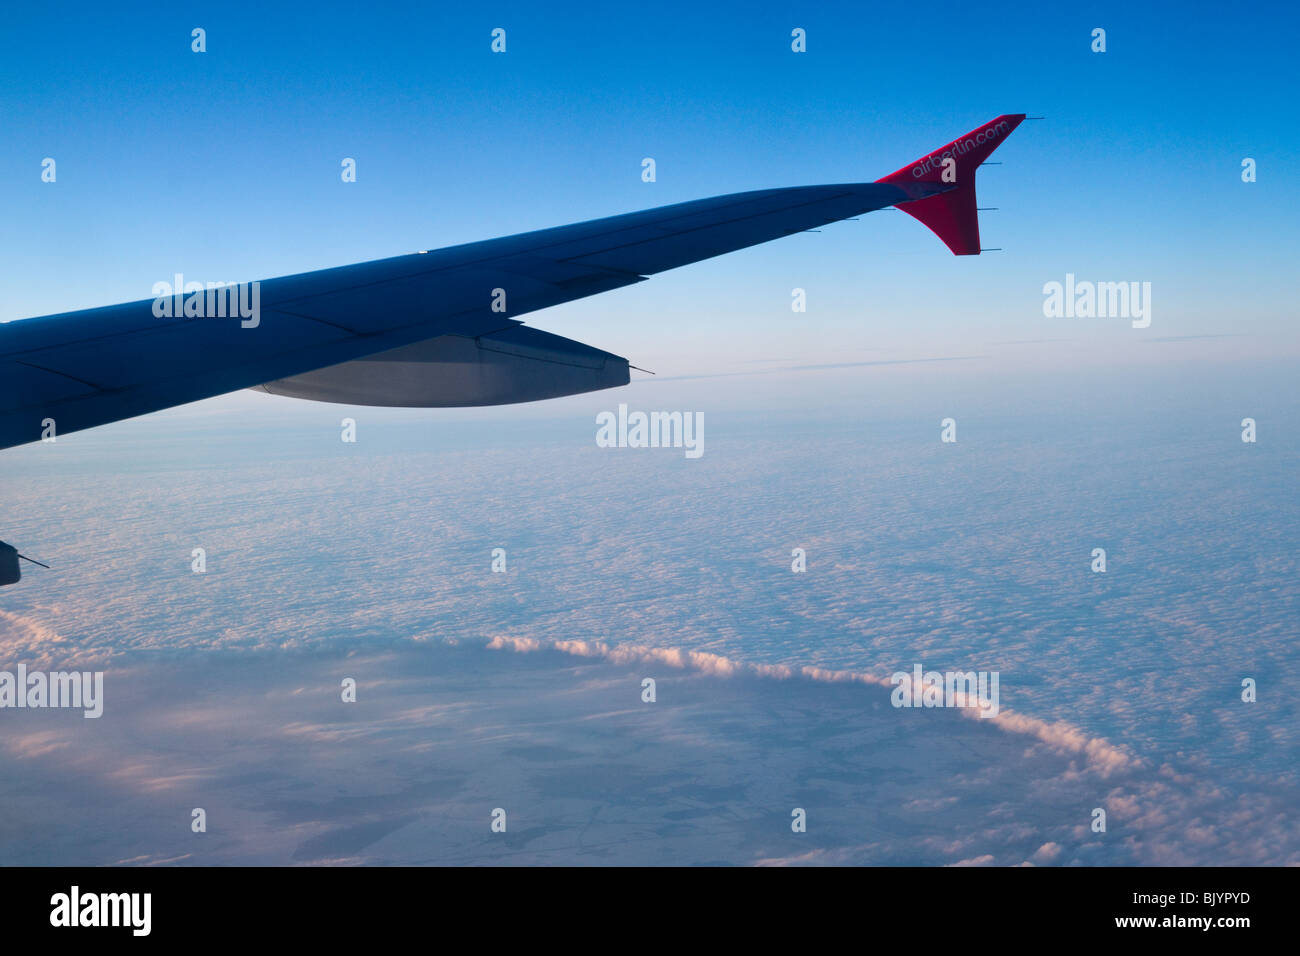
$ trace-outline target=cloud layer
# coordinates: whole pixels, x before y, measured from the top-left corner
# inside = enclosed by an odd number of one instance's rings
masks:
[[[774,674],[684,654],[574,647],[508,654],[513,642],[413,645],[383,652],[259,651],[113,665],[106,671],[106,715],[95,722],[64,712],[9,712],[0,751],[7,814],[0,836],[0,863],[165,864],[477,863],[1034,865],[1300,863],[1293,791],[1246,774],[1207,784],[1198,769],[1103,763],[1071,738],[1016,733],[945,710],[897,710],[877,682],[829,675]],[[191,832],[193,809],[206,812],[207,833]],[[1091,830],[1095,807],[1107,811],[1106,833]],[[356,703],[342,701],[343,679],[356,680]],[[656,701],[642,702],[642,680],[656,680]],[[506,811],[506,833],[491,832],[492,814]],[[791,831],[795,809],[804,810],[808,832]]]

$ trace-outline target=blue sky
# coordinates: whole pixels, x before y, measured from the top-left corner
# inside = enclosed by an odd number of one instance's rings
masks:
[[[987,353],[989,344],[1057,339],[988,355],[990,367],[1274,360],[1297,353],[1291,268],[1297,254],[1297,169],[1289,42],[1295,10],[1256,5],[1228,16],[1179,4],[1080,6],[1058,11],[1037,4],[890,10],[856,4],[611,7],[492,5],[477,8],[221,5],[17,9],[0,40],[0,108],[4,116],[4,320],[147,297],[152,284],[179,271],[195,278],[259,279],[734,191],[782,185],[875,179],[1003,111],[1047,116],[1018,130],[980,177],[984,243],[1005,251],[956,260],[919,224],[891,210],[669,273],[643,285],[531,316],[529,322],[625,355],[664,374],[726,371],[736,363],[789,358],[813,362],[876,349],[895,359]],[[1044,318],[1041,285],[1070,273],[1102,281],[1152,281],[1153,327],[1139,333],[1123,321]],[[1176,350],[1133,349],[1141,337],[1229,335]],[[790,289],[808,289],[809,313],[791,314]],[[792,27],[808,30],[808,53],[790,52]],[[507,29],[507,53],[490,53],[490,30]],[[341,158],[357,159],[358,182],[340,182]],[[192,27],[207,30],[208,53],[190,52]],[[1260,181],[1241,183],[1240,160],[1255,158]],[[1107,53],[1091,53],[1091,29],[1107,29]],[[659,181],[642,183],[640,160],[655,157]],[[40,182],[40,161],[58,162],[58,183]]]

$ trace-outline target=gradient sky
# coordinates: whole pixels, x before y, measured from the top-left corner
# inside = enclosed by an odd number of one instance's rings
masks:
[[[157,281],[263,279],[752,188],[877,179],[1003,112],[1046,116],[1017,130],[979,177],[986,256],[957,258],[913,219],[890,210],[659,275],[637,286],[526,316],[528,323],[610,350],[658,372],[621,390],[484,410],[362,410],[240,393],[0,454],[6,538],[53,565],[4,590],[0,644],[13,660],[109,664],[111,719],[29,713],[0,739],[0,859],[391,860],[483,860],[482,807],[520,806],[521,839],[580,849],[602,801],[604,839],[631,861],[674,838],[690,860],[785,858],[805,847],[765,842],[795,798],[831,808],[814,847],[870,862],[1290,862],[1300,859],[1297,807],[1297,474],[1296,181],[1293,39],[1299,17],[1291,7],[940,5],[659,4],[634,6],[244,5],[27,6],[7,12],[0,43],[1,321],[146,298]],[[737,681],[718,690],[708,669],[667,690],[653,725],[590,719],[618,706],[649,663],[692,651],[770,667],[846,669],[880,679],[911,664],[1000,670],[1012,726],[917,720],[826,683]],[[597,449],[593,413],[624,403],[705,413],[706,455]],[[1065,277],[1152,283],[1153,320],[1044,318],[1042,286]],[[489,638],[504,647],[600,640],[616,652],[570,660],[485,650]],[[343,666],[366,681],[364,721],[335,703]],[[684,789],[602,781],[630,767],[687,781]],[[209,804],[218,840],[195,849],[188,808]],[[430,763],[430,739],[459,780],[403,778]],[[1113,838],[1093,840],[1086,812],[1103,803],[1114,813]],[[497,544],[510,548],[510,574],[492,575],[485,559]],[[1258,705],[1239,703],[1242,675],[1262,679]],[[939,420],[960,420],[960,444],[940,444]],[[339,441],[339,418],[356,414],[360,441]],[[790,573],[793,546],[809,548],[809,574]],[[1259,444],[1240,441],[1242,417],[1259,419]],[[1094,546],[1111,553],[1105,576],[1088,570]],[[508,30],[508,53],[489,52],[492,28]],[[808,290],[809,312],[791,313],[791,288]],[[206,28],[208,53],[190,52],[191,28]],[[1090,52],[1092,28],[1108,30],[1108,53]],[[808,53],[790,52],[792,28],[807,29]],[[358,183],[340,182],[342,158],[357,159]],[[212,566],[192,574],[191,548],[202,545]],[[1258,183],[1240,181],[1242,158],[1258,161]],[[40,182],[43,158],[57,159],[58,182]],[[645,156],[657,160],[658,182],[640,181]],[[618,649],[649,648],[631,667]]]
[[[0,156],[6,226],[0,241],[4,320],[138,299],[177,271],[197,280],[266,278],[752,188],[877,178],[1004,111],[1046,116],[1019,129],[980,176],[984,244],[1005,251],[957,260],[917,222],[890,210],[658,276],[650,283],[528,316],[528,322],[621,354],[664,375],[732,371],[745,362],[980,356],[995,368],[1278,360],[1300,352],[1293,316],[1298,167],[1290,42],[1298,16],[1290,5],[1251,5],[1223,13],[1180,4],[1049,6],[1038,4],[915,9],[854,4],[656,5],[646,7],[394,6],[139,5],[127,8],[24,6],[10,12],[0,42],[0,102],[6,145]],[[1045,319],[1041,286],[1070,272],[1084,279],[1152,282],[1153,325],[1134,331],[1124,319]],[[1141,340],[1203,335],[1178,349],[1137,349]],[[790,289],[808,289],[809,312],[791,313]],[[490,30],[507,29],[508,53],[490,53]],[[341,158],[357,159],[358,183],[340,182]],[[808,53],[789,51],[794,26],[808,30]],[[192,27],[206,28],[208,53],[190,52]],[[57,159],[58,183],[40,182],[42,158]],[[1258,183],[1241,183],[1240,161],[1257,159]],[[1107,29],[1108,52],[1091,53],[1091,29]],[[658,182],[642,183],[640,160],[657,160]]]

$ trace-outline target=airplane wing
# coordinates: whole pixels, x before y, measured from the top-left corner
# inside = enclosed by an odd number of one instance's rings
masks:
[[[0,450],[245,388],[323,401],[429,407],[527,401],[627,384],[628,360],[521,324],[518,315],[640,282],[656,273],[893,205],[923,221],[957,254],[979,254],[974,195],[974,170],[1025,117],[1006,114],[875,183],[794,187],[733,194],[438,250],[211,290],[0,324]]]

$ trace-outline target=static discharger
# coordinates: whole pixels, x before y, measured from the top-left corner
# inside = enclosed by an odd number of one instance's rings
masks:
[[[0,586],[16,583],[21,579],[21,573],[19,559],[48,569],[49,566],[19,553],[16,548],[0,541]]]

